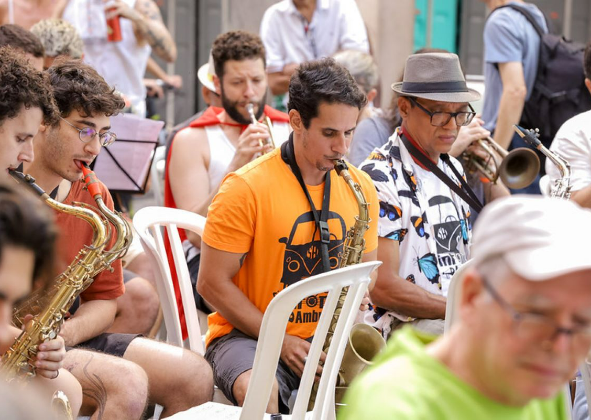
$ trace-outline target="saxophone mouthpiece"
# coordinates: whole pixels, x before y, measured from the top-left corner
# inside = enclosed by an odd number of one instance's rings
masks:
[[[539,139],[539,133],[538,129],[532,130],[534,129],[526,129],[518,125],[514,125],[513,127],[516,133],[522,138],[530,145],[536,149],[541,143]]]
[[[348,170],[348,167],[344,159],[335,159],[334,161],[333,159],[334,168],[339,176],[343,170]]]
[[[93,197],[99,196],[102,197],[102,194],[99,186],[99,182],[97,177],[95,173],[91,170],[87,163],[83,162],[82,165],[82,170],[84,177],[84,181],[88,190]]]

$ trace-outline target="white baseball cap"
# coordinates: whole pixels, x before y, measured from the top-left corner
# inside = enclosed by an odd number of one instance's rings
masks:
[[[211,91],[215,93],[216,91],[215,86],[213,81],[213,77],[215,74],[215,69],[211,52],[210,51],[208,63],[202,65],[198,70],[197,75],[199,80],[202,84],[204,86]]]
[[[582,208],[573,202],[561,199],[536,196],[517,195],[496,200],[486,206],[477,219],[474,229],[471,254],[476,263],[484,261],[496,256],[502,256],[512,270],[521,277],[533,281],[541,281],[581,270],[591,269],[591,211]]]

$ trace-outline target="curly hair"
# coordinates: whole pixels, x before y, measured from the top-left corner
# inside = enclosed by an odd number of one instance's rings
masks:
[[[34,261],[33,280],[40,280],[43,287],[51,283],[54,277],[54,250],[58,231],[53,222],[51,211],[37,198],[17,184],[0,184],[0,257],[7,246],[11,246],[31,250],[34,255]]]
[[[9,46],[0,47],[0,125],[8,119],[14,118],[21,112],[22,108],[28,109],[37,107],[41,109],[45,124],[54,126],[59,120],[59,113],[53,97],[52,91],[47,75],[33,68],[22,54]]]
[[[45,19],[40,21],[31,27],[30,31],[38,37],[44,48],[45,55],[49,57],[56,57],[61,55],[65,55],[75,59],[82,59],[84,43],[75,28],[69,23],[61,19]]]
[[[311,119],[318,115],[318,108],[321,103],[335,104],[334,103],[349,105],[356,107],[360,110],[367,104],[367,98],[346,68],[339,64],[332,58],[324,58],[320,60],[302,63],[295,71],[290,80],[288,110],[294,109],[298,111],[305,128],[309,128]]]
[[[266,67],[265,49],[261,39],[258,35],[245,31],[237,30],[224,33],[218,36],[213,43],[212,54],[214,65],[216,75],[221,79],[224,74],[224,67],[226,62],[232,60],[241,61],[247,59],[253,59],[262,58],[264,67]]]
[[[67,117],[74,109],[86,116],[92,116],[96,114],[115,115],[121,111],[125,105],[123,98],[99,75],[95,69],[79,60],[73,60],[67,57],[58,57],[52,66],[47,70],[58,108],[62,117]]]
[[[10,46],[14,48],[19,49],[37,58],[44,58],[44,48],[37,36],[31,32],[18,25],[12,24],[0,25],[0,46]]]

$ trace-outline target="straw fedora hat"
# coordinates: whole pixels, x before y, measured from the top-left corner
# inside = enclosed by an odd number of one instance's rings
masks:
[[[478,100],[482,97],[478,91],[468,88],[461,68],[458,55],[450,53],[422,53],[410,55],[407,59],[402,82],[392,84],[392,89],[401,96],[408,96],[437,101],[457,103],[469,102]]]
[[[210,53],[208,62],[202,65],[198,70],[197,74],[198,78],[202,85],[211,91],[215,93],[216,91],[215,86],[213,82],[213,77],[215,74],[215,70],[212,56],[210,51]]]

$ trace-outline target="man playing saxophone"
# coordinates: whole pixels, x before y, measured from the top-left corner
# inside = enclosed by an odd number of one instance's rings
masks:
[[[403,121],[384,146],[376,149],[359,167],[369,174],[376,185],[380,204],[378,259],[384,262],[378,269],[378,279],[370,297],[375,306],[366,316],[366,322],[380,330],[385,338],[391,331],[411,321],[417,328],[439,335],[443,330],[447,291],[450,280],[456,269],[469,258],[470,229],[470,208],[479,209],[482,205],[466,182],[463,169],[457,160],[448,156],[457,137],[460,127],[469,125],[476,114],[468,103],[481,98],[477,91],[468,89],[457,55],[448,53],[425,53],[412,55],[407,59],[403,82],[393,84],[392,88],[399,96],[397,105]],[[492,199],[509,193],[503,184],[485,184],[485,196]]]
[[[210,400],[213,390],[210,367],[202,357],[194,353],[133,335],[104,333],[115,317],[116,298],[124,292],[121,263],[118,259],[112,264],[113,271],[105,270],[96,276],[93,283],[81,294],[80,305],[69,319],[65,321],[60,332],[67,346],[77,347],[67,352],[64,364],[80,382],[84,390],[83,415],[95,415],[99,418],[141,419],[148,398],[164,407],[163,417]],[[123,101],[95,70],[77,60],[58,59],[48,71],[60,115],[58,123],[44,125],[35,139],[35,158],[32,163],[25,162],[24,172],[34,176],[39,187],[55,196],[55,200],[71,205],[75,202],[95,205],[94,199],[81,183],[82,165],[91,163],[101,150],[115,140],[115,134],[110,131],[110,116],[119,112],[123,107]],[[60,233],[58,248],[64,261],[71,262],[80,250],[93,241],[93,230],[84,221],[62,212],[55,214]],[[105,185],[98,183],[104,202],[112,211],[113,201]],[[81,349],[99,350],[99,353]],[[117,239],[113,237],[107,247]]]
[[[355,217],[359,212],[358,204],[348,185],[332,170],[336,160],[343,158],[349,146],[360,109],[365,105],[366,99],[347,70],[330,58],[300,65],[292,77],[289,90],[289,117],[293,133],[280,149],[271,152],[226,177],[210,207],[203,237],[201,264],[197,286],[202,296],[216,308],[217,312],[209,316],[206,359],[215,366],[215,382],[228,398],[237,405],[242,405],[246,395],[263,314],[274,295],[290,285],[304,278],[337,268],[343,253],[343,242],[347,229],[355,224]],[[313,335],[324,301],[320,294],[304,300],[294,311],[288,324],[272,395],[267,407],[268,412],[287,412],[287,403],[292,391],[297,388],[310,345],[307,340]],[[367,176],[351,166],[350,173],[354,181],[359,184],[369,205],[369,229],[365,232],[366,250],[363,259],[368,261],[376,259],[378,205],[375,189]]]
[[[561,126],[550,146],[550,151],[555,153],[567,161],[570,166],[570,199],[584,207],[591,208],[591,125],[589,121],[591,117],[591,111],[587,111],[571,118]],[[551,159],[546,159],[546,172],[549,178],[549,186],[551,190],[556,186],[563,176],[560,169]],[[586,47],[584,57],[585,85],[591,93],[591,42]]]
[[[5,355],[21,332],[11,324],[13,305],[22,300],[35,288],[48,288],[55,274],[53,268],[54,249],[57,232],[49,213],[39,201],[25,193],[18,186],[0,183],[0,354]],[[34,365],[36,376],[28,383],[27,394],[41,398],[40,405],[45,406],[45,414],[49,410],[52,394],[59,389],[67,395],[74,416],[78,415],[82,399],[82,390],[80,385],[70,372],[62,368],[65,352],[63,339],[59,337],[40,344],[36,358],[29,361]],[[2,372],[3,356],[0,366]],[[0,382],[5,378],[0,375]]]

